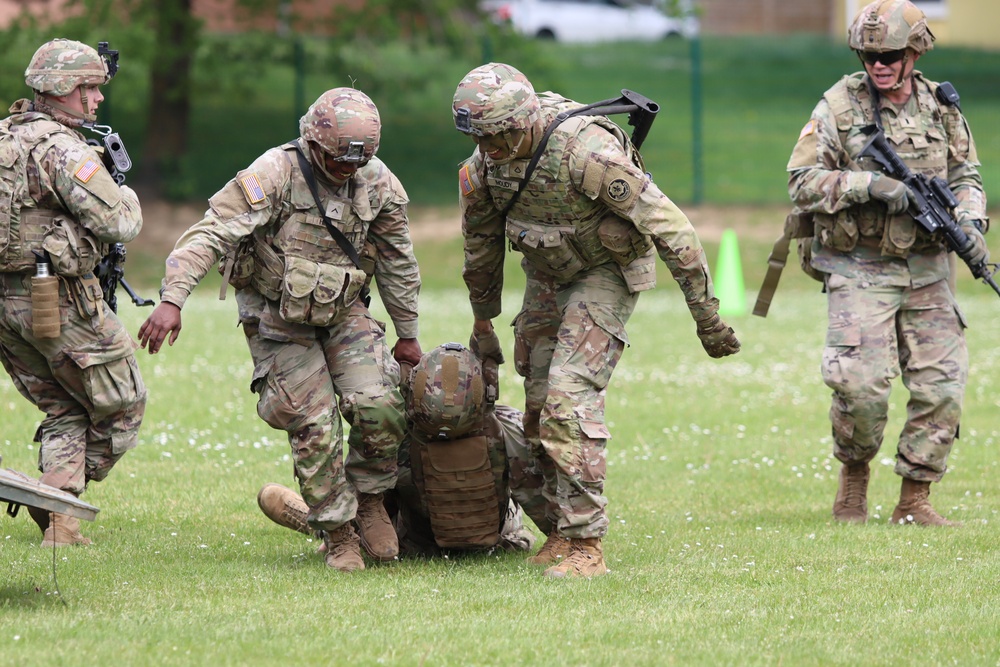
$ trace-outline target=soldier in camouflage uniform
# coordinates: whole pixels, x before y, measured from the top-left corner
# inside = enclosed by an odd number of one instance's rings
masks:
[[[135,344],[117,317],[106,305],[93,271],[111,243],[132,241],[143,226],[138,198],[130,188],[116,182],[77,128],[95,121],[98,106],[104,98],[98,87],[110,81],[108,65],[95,49],[75,41],[55,39],[38,48],[25,73],[25,81],[34,91],[34,100],[21,99],[12,105],[9,117],[0,122],[0,360],[18,390],[46,415],[36,433],[42,482],[79,496],[91,481],[102,481],[125,453],[136,446],[147,392],[134,357]],[[42,333],[32,315],[32,280],[37,261],[45,256],[58,279],[58,327]],[[80,532],[77,518],[31,508],[29,513],[43,531],[43,547],[91,543]]]
[[[515,320],[515,368],[525,379],[526,405],[523,428],[536,456],[543,462],[547,516],[553,526],[542,549],[530,562],[549,565],[546,576],[591,576],[606,573],[601,541],[608,527],[604,489],[608,432],[604,419],[605,388],[628,340],[625,327],[641,291],[655,287],[655,258],[658,253],[682,289],[703,346],[713,358],[737,353],[740,345],[732,330],[720,318],[705,255],[697,234],[684,213],[652,183],[628,137],[615,124],[600,116],[574,116],[556,126],[522,195],[504,217],[501,213],[512,197],[544,132],[559,112],[582,106],[552,93],[536,94],[526,76],[509,65],[492,63],[472,70],[459,84],[452,103],[457,128],[474,139],[479,148],[458,170],[465,245],[464,274],[475,320],[473,338],[484,354],[500,354],[491,320],[500,314],[505,243],[520,251],[527,282],[522,308]]]
[[[901,373],[909,394],[906,423],[899,438],[895,470],[903,479],[900,500],[892,515],[892,522],[953,526],[928,503],[929,485],[944,476],[947,458],[958,430],[968,366],[964,318],[949,286],[949,256],[942,236],[928,234],[908,213],[910,193],[903,183],[881,174],[869,158],[856,159],[869,137],[863,130],[878,122],[902,160],[916,173],[945,179],[958,202],[955,219],[976,245],[973,260],[979,262],[989,259],[983,235],[987,228],[986,205],[972,133],[958,108],[941,102],[934,95],[939,86],[914,69],[916,61],[934,45],[924,14],[906,0],[879,0],[860,10],[849,31],[849,43],[863,63],[864,71],[844,77],[824,94],[801,133],[788,164],[790,195],[795,205],[814,219],[811,267],[825,275],[829,322],[822,367],[824,381],[833,391],[831,416],[835,455],[843,464],[832,516],[838,521],[866,522],[869,464],[881,446],[886,423],[891,381]]]
[[[258,394],[258,415],[272,427],[287,432],[294,459],[294,471],[309,509],[308,522],[315,530],[325,530],[328,566],[345,572],[364,568],[358,541],[375,560],[393,560],[399,547],[382,502],[382,494],[395,485],[396,452],[404,431],[403,400],[398,389],[399,361],[414,364],[421,357],[417,336],[417,304],[420,281],[408,228],[407,196],[400,182],[376,156],[381,126],[377,108],[364,92],[338,87],[321,95],[300,120],[300,139],[269,150],[210,199],[207,215],[180,238],[167,260],[160,305],[140,329],[140,343],[156,354],[169,333],[171,345],[181,329],[180,311],[192,290],[218,260],[236,291],[240,320],[255,365],[250,389]],[[373,274],[399,339],[392,351],[386,343],[385,325],[373,319],[367,307],[367,279]],[[341,412],[351,425],[346,471],[342,456]]]
[[[534,535],[522,524],[522,514],[526,513],[543,532],[548,533],[552,526],[546,516],[541,469],[524,436],[521,411],[494,403],[496,374],[491,372],[489,359],[483,365],[471,351],[456,343],[448,343],[426,353],[401,384],[407,408],[407,436],[398,450],[399,475],[395,489],[386,498],[399,540],[401,555],[428,556],[498,547],[512,551],[529,551],[535,543]],[[278,524],[308,535],[313,532],[305,521],[308,508],[297,493],[277,484],[266,484],[257,496],[262,512]]]

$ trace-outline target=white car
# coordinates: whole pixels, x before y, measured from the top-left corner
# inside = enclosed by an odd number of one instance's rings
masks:
[[[679,18],[669,17],[654,5],[629,3],[625,0],[484,0],[480,7],[496,21],[502,23],[509,22],[516,31],[527,36],[566,42],[584,42],[637,40],[652,41],[674,36],[690,37],[698,33],[698,21],[695,17]]]

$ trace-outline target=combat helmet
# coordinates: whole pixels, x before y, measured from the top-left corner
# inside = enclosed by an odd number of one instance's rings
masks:
[[[908,48],[921,55],[932,49],[935,37],[928,27],[925,14],[912,3],[907,0],[877,0],[863,8],[856,16],[850,27],[848,35],[850,48],[859,52],[886,52],[902,50]]]
[[[429,438],[452,439],[461,437],[481,428],[486,409],[485,385],[480,362],[471,351],[458,343],[447,343],[425,353],[410,374],[406,411],[415,431]]]
[[[492,161],[501,164],[513,160],[520,144],[541,118],[540,103],[532,85],[522,72],[507,64],[490,63],[473,69],[458,84],[453,101],[453,116],[457,130],[473,137],[501,135],[506,139],[510,150],[506,158]],[[515,140],[511,135],[512,130],[522,134]]]
[[[65,96],[81,85],[103,85],[109,81],[110,76],[106,60],[99,55],[97,50],[80,42],[64,39],[54,39],[39,47],[32,58],[25,72],[25,81],[28,86],[38,93],[57,96]]]
[[[375,155],[379,147],[381,124],[379,112],[375,104],[364,92],[351,88],[341,87],[326,91],[314,102],[300,120],[299,127],[301,137],[336,162],[352,163],[362,166]],[[316,166],[328,176],[322,159],[315,159]]]

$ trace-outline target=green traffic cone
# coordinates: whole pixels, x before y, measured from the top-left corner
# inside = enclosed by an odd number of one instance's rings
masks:
[[[714,281],[715,293],[720,303],[719,314],[723,316],[741,316],[745,314],[747,309],[747,303],[736,231],[732,229],[726,229],[723,233],[721,238],[718,261],[714,275]]]

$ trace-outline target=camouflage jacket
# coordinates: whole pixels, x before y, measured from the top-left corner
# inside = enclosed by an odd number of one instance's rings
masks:
[[[926,233],[907,213],[889,218],[885,205],[869,199],[868,186],[877,167],[869,158],[856,159],[869,137],[861,131],[875,122],[865,73],[855,73],[842,79],[824,94],[801,133],[788,164],[790,197],[797,208],[813,214],[817,231],[812,266],[823,272],[850,276],[862,270],[868,275],[872,269],[871,262],[880,262],[882,277],[891,284],[921,286],[946,278],[948,269],[945,247],[941,239]],[[954,213],[960,225],[971,225],[975,221],[987,222],[986,205],[973,138],[966,121],[958,109],[939,104],[933,95],[938,85],[914,71],[913,93],[907,102],[898,107],[882,97],[879,108],[886,137],[902,160],[916,173],[945,178],[959,203]]]
[[[284,248],[300,241],[281,236],[285,223],[298,225],[300,239],[327,255],[322,261],[330,265],[353,268],[353,264],[328,233],[298,165],[293,143],[269,150],[212,197],[205,217],[182,235],[167,260],[161,299],[181,307],[193,289],[217,261],[240,245],[254,244],[268,248],[284,262]],[[320,200],[332,222],[360,253],[367,239],[377,249],[374,273],[380,296],[400,338],[416,338],[417,332],[419,273],[410,238],[406,210],[407,196],[400,182],[380,160],[373,158],[344,185],[335,191],[320,179],[316,179]]]
[[[0,122],[0,200],[7,203],[0,206],[0,271],[31,271],[35,263],[34,251],[49,250],[57,267],[63,253],[81,252],[84,245],[91,246],[87,256],[92,263],[80,272],[92,269],[99,257],[97,245],[130,241],[138,235],[142,225],[141,209],[135,193],[126,186],[119,186],[104,166],[100,157],[79,132],[57,122],[49,115],[34,111],[30,101],[23,98],[10,107],[11,116]]]
[[[631,149],[600,123],[583,117],[574,117],[561,124],[549,141],[529,184],[504,220],[501,212],[516,190],[529,159],[520,159],[498,166],[477,150],[460,168],[459,177],[465,246],[464,278],[470,292],[472,308],[476,319],[490,319],[500,314],[505,239],[534,234],[542,246],[557,233],[571,235],[570,250],[581,257],[582,270],[613,260],[594,242],[595,222],[614,216],[626,222],[629,229],[650,240],[682,289],[692,314],[698,317],[712,308],[713,290],[704,250],[688,218],[631,159]],[[548,93],[538,95],[542,104],[542,128],[548,125],[562,108],[579,105]],[[538,266],[539,270],[550,274],[552,267]],[[521,247],[529,261],[535,260]]]

